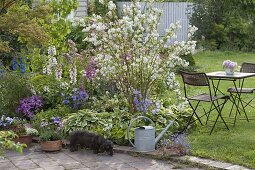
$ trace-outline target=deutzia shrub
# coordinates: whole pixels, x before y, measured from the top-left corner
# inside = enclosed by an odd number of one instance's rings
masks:
[[[180,23],[171,24],[169,28],[165,30],[165,35],[161,37],[158,31],[159,20],[162,13],[159,9],[153,7],[153,3],[149,0],[146,4],[146,10],[136,1],[132,1],[130,5],[124,5],[121,17],[117,17],[115,4],[111,1],[99,1],[108,6],[109,11],[106,16],[93,15],[87,25],[84,26],[84,32],[89,36],[84,40],[94,45],[94,50],[95,60],[99,66],[97,71],[104,79],[114,81],[118,87],[125,95],[129,103],[129,108],[130,112],[134,112],[134,90],[139,90],[144,99],[148,96],[155,85],[156,80],[163,78],[167,80],[167,85],[175,90],[177,94],[180,94],[178,82],[177,84],[175,78],[173,71],[177,65],[186,66],[189,64],[179,57],[181,54],[189,54],[193,52],[195,48],[196,42],[190,40],[186,42],[176,42],[173,44],[170,43],[170,39],[176,37],[176,32],[180,27]],[[189,37],[192,37],[195,27],[190,27]],[[161,54],[164,50],[164,55]]]

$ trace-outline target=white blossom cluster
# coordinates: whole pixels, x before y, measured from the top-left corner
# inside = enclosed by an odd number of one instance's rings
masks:
[[[96,53],[95,60],[99,66],[98,72],[107,79],[114,80],[123,91],[130,93],[134,89],[139,89],[145,97],[156,80],[161,77],[167,78],[168,86],[173,87],[179,87],[174,75],[168,75],[169,71],[173,69],[176,65],[188,66],[188,63],[181,59],[179,55],[192,53],[195,49],[196,42],[191,40],[186,42],[177,42],[173,45],[168,43],[170,39],[176,37],[176,32],[180,27],[180,23],[171,24],[169,28],[165,30],[165,35],[162,37],[159,36],[158,27],[160,18],[162,11],[159,10],[153,7],[151,0],[148,1],[146,10],[145,11],[137,1],[132,1],[130,6],[126,5],[123,6],[122,17],[118,19],[116,19],[114,11],[116,7],[112,1],[100,0],[100,2],[107,5],[111,15],[107,15],[103,17],[94,14],[91,19],[90,24],[85,26],[83,31],[89,35],[85,40],[86,41],[93,44],[96,47],[95,52]],[[190,37],[195,32],[195,27],[191,27]],[[162,54],[162,49],[166,49],[167,53]]]

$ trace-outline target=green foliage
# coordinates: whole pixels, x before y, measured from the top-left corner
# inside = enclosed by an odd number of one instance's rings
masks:
[[[52,0],[48,3],[52,10],[54,12],[51,14],[53,18],[53,22],[47,23],[46,22],[43,26],[46,30],[49,35],[50,35],[50,39],[49,44],[55,46],[57,50],[58,54],[60,54],[67,51],[67,47],[65,43],[63,43],[67,41],[67,36],[71,31],[71,24],[70,20],[67,19],[67,17],[72,11],[73,10],[77,9],[78,5],[77,0]]]
[[[49,108],[49,107],[53,108],[59,104],[62,104],[62,95],[60,95],[66,91],[63,90],[67,89],[62,86],[61,87],[61,82],[55,79],[53,76],[49,75],[43,75],[37,74],[39,75],[34,75],[30,80],[31,85],[38,94],[42,97],[43,97],[44,103],[45,108]],[[64,88],[61,88],[62,87]]]
[[[131,118],[131,114],[125,111],[118,110],[114,110],[114,112],[103,112],[99,113],[92,110],[81,110],[77,112],[79,113],[74,113],[68,116],[64,121],[64,123],[65,131],[70,132],[77,129],[82,129],[94,132],[98,134],[100,134],[106,137],[113,139],[113,141],[119,144],[123,144],[127,142],[126,133],[128,126],[129,121]]]
[[[44,120],[49,121],[50,121],[52,117],[58,117],[62,118],[68,115],[70,112],[69,108],[68,108],[64,106],[58,105],[57,107],[52,109],[48,109],[44,111],[40,111],[42,112],[36,114],[34,118],[35,123],[36,122],[39,122],[44,119]]]
[[[98,15],[102,16],[106,15],[107,11],[108,13],[108,9],[107,5],[102,4],[98,1],[100,0],[96,0],[92,1],[89,5],[88,14],[91,15],[95,14]]]
[[[39,135],[40,141],[51,141],[60,140],[64,138],[64,137],[63,133],[62,133],[58,131],[44,130],[46,131],[40,132],[40,137]]]
[[[254,51],[254,40],[255,35],[254,31],[255,27],[254,23],[255,19],[254,15],[255,11],[255,1],[251,0],[228,0],[224,1],[218,0],[209,0],[205,1],[199,0],[194,0],[195,3],[194,8],[194,12],[191,19],[192,24],[198,27],[198,32],[197,30],[196,36],[202,46],[208,49],[236,50],[249,51]]]
[[[35,48],[46,46],[48,42],[48,35],[45,30],[42,26],[42,23],[49,22],[51,19],[49,14],[51,11],[48,5],[40,4],[31,9],[30,3],[19,1],[14,1],[16,2],[9,7],[4,9],[7,11],[0,15],[0,44],[4,44],[4,48],[0,46],[0,58],[6,66],[11,61],[14,56],[19,56],[21,52],[26,55],[28,51],[32,51],[34,47]]]
[[[115,143],[122,144],[122,145],[127,143],[127,135],[126,135],[129,123],[131,119],[136,117],[140,115],[140,113],[131,114],[127,111],[116,109],[112,112],[103,112],[99,113],[95,111],[85,109],[87,110],[81,110],[76,113],[71,114],[67,116],[64,120],[64,127],[66,132],[70,132],[77,129],[81,129],[88,130],[112,139]],[[173,127],[169,132],[177,131],[183,129],[186,122],[190,115],[190,110],[186,109],[181,111],[175,107],[165,108],[155,115],[149,114],[145,114],[155,122],[157,132],[160,132],[168,124],[170,120],[176,120]],[[144,124],[144,122],[139,122],[139,126]],[[134,128],[137,124],[134,124]]]
[[[72,25],[70,34],[68,35],[68,39],[72,39],[76,44],[77,49],[80,51],[80,50],[84,50],[88,48],[88,43],[83,40],[85,39],[87,35],[82,31],[84,29],[82,25],[80,24],[85,24],[85,21],[86,23],[88,18],[83,18],[81,19],[77,20],[79,21],[74,21],[74,23]],[[84,21],[84,23],[81,22]]]
[[[92,109],[98,112],[112,112],[116,109],[120,109],[123,110],[128,107],[127,102],[124,97],[125,96],[115,93],[117,94],[110,94],[107,90],[106,93],[103,95],[96,95],[95,97],[93,96],[89,99],[86,105],[87,105],[87,107]]]
[[[13,116],[17,116],[15,112],[17,106],[18,106],[20,98],[21,99],[30,96],[32,94],[28,84],[28,77],[25,75],[22,76],[17,73],[13,72],[5,72],[3,75],[3,76],[0,81],[0,115]]]
[[[26,147],[26,145],[24,144],[16,143],[11,139],[17,138],[15,137],[19,137],[12,131],[0,131],[0,156],[3,156],[4,155],[4,151],[8,149],[10,149],[20,153],[22,153],[24,147]]]

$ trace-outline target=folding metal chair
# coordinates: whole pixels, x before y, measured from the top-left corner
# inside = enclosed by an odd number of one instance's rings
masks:
[[[245,107],[249,106],[255,108],[254,106],[250,104],[255,98],[255,95],[251,100],[247,101],[246,101],[242,99],[240,97],[241,94],[253,94],[255,92],[255,88],[243,88],[244,80],[240,80],[239,83],[239,87],[241,88],[236,88],[232,87],[227,90],[230,93],[231,97],[232,100],[235,101],[235,98],[239,98],[241,100],[242,100],[241,107],[243,108],[241,108],[244,112],[247,118],[247,116],[245,111]],[[240,72],[251,73],[255,73],[255,63],[250,63],[244,62],[241,67]],[[234,103],[233,103],[230,114],[231,114],[233,107]],[[240,95],[238,95],[239,92]],[[244,104],[246,105],[243,105]]]
[[[183,78],[185,96],[187,99],[191,108],[192,108],[193,112],[186,126],[185,130],[187,129],[189,125],[197,120],[199,121],[202,126],[203,124],[201,118],[206,115],[206,125],[209,118],[210,113],[215,109],[218,114],[212,128],[210,132],[210,134],[212,133],[219,118],[222,120],[226,128],[229,130],[229,129],[221,113],[223,108],[229,97],[228,95],[220,96],[216,96],[212,95],[211,89],[208,77],[205,73],[199,73],[181,72],[182,80]],[[198,94],[194,96],[190,96],[187,91],[187,86],[200,87],[205,87],[207,93],[204,93]],[[204,114],[200,117],[197,113],[197,109],[199,105],[202,101],[203,102],[211,103],[209,111],[206,111],[203,106]],[[192,119],[195,115],[196,119],[192,121]],[[222,101],[224,102],[219,102],[220,99],[224,100]]]

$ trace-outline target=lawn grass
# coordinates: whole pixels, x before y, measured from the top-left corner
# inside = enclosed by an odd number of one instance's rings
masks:
[[[255,169],[255,109],[247,107],[247,112],[249,117],[254,119],[249,122],[239,119],[245,115],[238,116],[235,128],[231,123],[234,121],[228,117],[231,106],[231,102],[228,102],[223,110],[223,114],[226,118],[230,129],[229,131],[224,128],[220,128],[216,124],[216,128],[210,136],[209,133],[211,127],[198,125],[197,127],[192,129],[189,133],[188,136],[191,146],[191,154],[202,157],[214,159],[241,165],[249,167]],[[243,62],[255,62],[255,53],[227,52],[218,52],[220,51],[213,52],[207,51],[205,52],[197,53],[194,58],[198,67],[198,71],[205,72],[209,72],[222,70],[223,72],[222,65],[223,61],[228,59],[234,61],[238,62],[238,66]],[[255,87],[255,78],[250,78],[245,81],[245,87]],[[221,89],[226,91],[227,88],[234,86],[229,82],[221,82]],[[254,96],[254,94],[246,97],[248,95],[242,96],[248,99]],[[200,91],[201,89],[197,87],[196,91]],[[255,101],[251,104],[255,106]]]

